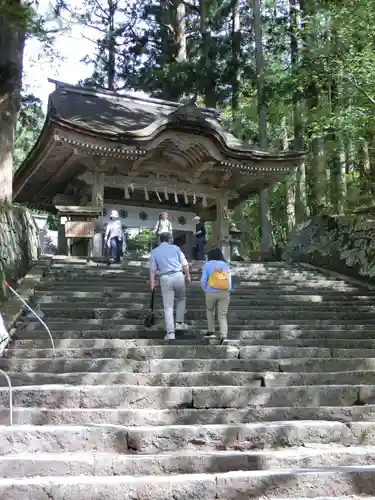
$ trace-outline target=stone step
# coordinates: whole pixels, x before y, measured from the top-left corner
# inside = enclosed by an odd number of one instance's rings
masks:
[[[366,304],[355,302],[322,303],[290,302],[285,301],[277,303],[273,303],[269,301],[260,302],[256,303],[251,300],[237,300],[233,297],[230,303],[230,312],[242,312],[249,309],[253,312],[268,314],[270,309],[278,313],[284,312],[287,307],[289,313],[308,312],[314,312],[319,313],[328,311],[334,314],[344,311],[355,313],[368,313],[375,314],[375,305],[370,303]],[[125,309],[134,310],[143,310],[149,308],[149,301],[139,302],[131,302],[124,299],[113,300],[112,298],[92,299],[76,299],[73,305],[71,301],[65,300],[59,301],[55,299],[51,300],[47,297],[38,299],[37,304],[44,310],[51,310],[55,309],[68,310],[72,309],[74,306],[80,309],[92,309],[105,308],[119,310]],[[188,299],[187,304],[188,310],[205,312],[206,308],[203,294],[200,299]],[[160,312],[163,307],[161,298],[155,301],[155,309]]]
[[[325,357],[327,358],[257,359],[175,359],[152,359],[145,361],[141,361],[117,358],[66,359],[30,358],[0,358],[0,368],[6,371],[24,372],[50,372],[54,373],[89,372],[117,372],[122,371],[138,373],[155,373],[223,371],[241,371],[260,372],[269,371],[296,372],[301,373],[353,371],[360,370],[367,371],[375,370],[375,358],[360,358],[342,359]]]
[[[367,289],[360,289],[356,287],[348,287],[344,290],[330,289],[323,288],[314,290],[297,286],[280,287],[273,286],[263,287],[241,289],[235,288],[235,295],[251,297],[277,297],[284,296],[305,295],[309,296],[318,294],[323,297],[355,297],[360,296],[373,297],[374,293]],[[74,282],[55,284],[44,282],[36,286],[36,292],[58,294],[62,293],[71,294],[76,292],[95,293],[129,293],[126,280],[121,285],[111,286],[103,282],[93,285],[88,284],[84,285],[78,285]],[[150,296],[150,289],[148,283],[142,283],[134,286],[134,297],[141,296]],[[198,285],[192,286],[188,285],[187,290],[187,296],[202,295],[202,291]]]
[[[337,311],[329,311],[323,310],[315,311],[311,309],[307,310],[300,308],[294,311],[287,307],[278,310],[272,309],[246,307],[248,308],[235,309],[229,308],[228,315],[228,320],[235,319],[238,323],[255,319],[261,319],[267,317],[277,317],[286,320],[302,319],[307,320],[315,320],[318,314],[319,319],[350,320],[365,322],[370,321],[375,322],[375,312],[361,312],[354,309],[352,310],[341,309]],[[94,319],[98,317],[109,319],[143,319],[146,311],[123,308],[101,307],[94,308],[71,304],[43,304],[43,311],[47,317],[56,318],[63,316],[67,316],[73,318],[89,318]],[[192,320],[206,319],[206,312],[202,304],[202,309],[187,309],[185,317],[187,321]],[[162,318],[164,313],[162,309],[154,309],[155,317]]]
[[[309,288],[314,288],[318,287],[342,290],[353,288],[359,290],[368,290],[368,286],[354,285],[342,280],[333,279],[322,277],[307,280],[303,278],[294,279],[289,276],[282,276],[278,278],[273,277],[267,278],[268,277],[246,276],[233,276],[233,283],[236,288],[272,288],[276,287],[281,288],[290,286],[294,287]],[[138,286],[145,285],[149,285],[149,279],[147,275],[139,277],[128,276],[125,272],[122,276],[110,276],[106,277],[96,276],[87,276],[83,274],[82,276],[46,276],[45,283],[58,285],[75,284],[81,285],[114,286],[122,286],[126,283]],[[199,286],[201,277],[200,273],[191,276],[191,287]]]
[[[117,372],[122,371],[138,373],[140,372],[149,373],[161,373],[199,371],[280,371],[278,360],[263,360],[229,359],[214,360],[210,359],[153,359],[146,361],[126,360],[119,358],[71,359],[35,359],[28,358],[22,359],[12,358],[8,359],[4,358],[0,358],[0,368],[6,371],[27,372],[69,373],[74,372]],[[375,360],[372,368],[370,361],[368,367],[362,369],[375,369]],[[349,363],[349,370],[356,369]]]
[[[244,409],[231,408],[217,409],[159,409],[77,408],[52,408],[31,406],[27,407],[13,407],[13,413],[14,423],[18,425],[34,425],[38,426],[51,425],[96,425],[106,423],[107,425],[148,426],[228,424],[234,425],[247,424],[251,422],[268,422],[299,421],[303,420],[351,423],[355,421],[367,422],[373,424],[375,420],[375,405],[329,406],[281,407],[251,407]],[[0,406],[0,425],[9,425],[9,407]]]
[[[12,478],[59,475],[64,476],[78,476],[85,475],[106,476],[129,475],[137,476],[148,475],[194,474],[201,473],[220,473],[238,470],[256,470],[310,467],[322,467],[364,465],[375,465],[375,446],[356,446],[352,447],[334,446],[313,448],[309,449],[302,446],[290,449],[274,450],[241,451],[231,450],[227,451],[211,450],[207,451],[193,450],[187,450],[174,452],[149,454],[140,456],[115,453],[86,452],[68,453],[63,452],[57,453],[30,453],[26,452],[14,455],[1,456],[0,461],[0,469],[3,477]]]
[[[255,387],[261,387],[262,374],[254,372],[187,372],[159,374],[121,372],[89,372],[61,373],[31,372],[27,373],[11,372],[7,372],[10,378],[13,386],[34,385],[50,385],[55,384],[62,385],[102,385],[107,384],[165,386],[185,386],[236,385],[247,385]],[[372,372],[364,372],[369,373],[368,378],[368,383],[372,383],[375,378],[371,376]],[[359,376],[355,378],[357,384],[362,383]],[[0,379],[0,386],[5,387],[6,384]],[[273,385],[277,385],[276,378],[274,382],[271,378]],[[295,379],[298,380],[297,373]]]
[[[368,385],[358,386],[350,385],[270,387],[236,386],[194,386],[186,387],[136,386],[116,384],[110,385],[83,385],[79,386],[59,385],[51,385],[16,387],[13,391],[13,401],[15,406],[36,406],[45,408],[137,408],[141,409],[212,408],[246,408],[252,406],[277,407],[286,406],[345,406],[352,405],[359,401],[364,404],[374,402],[375,394],[375,386]],[[8,404],[9,396],[8,389],[0,388],[0,405],[4,406]]]
[[[235,339],[231,336],[230,342],[237,346],[260,346],[273,347],[277,346],[288,347],[312,347],[336,349],[375,349],[375,332],[374,339],[362,339],[322,338],[305,338],[283,339],[278,338],[268,339],[253,339],[249,338]],[[145,347],[169,345],[171,343],[161,338],[151,339],[95,338],[64,338],[56,338],[55,345],[57,349],[94,349],[109,348],[122,349],[136,347]],[[51,344],[49,339],[26,339],[22,338],[13,343],[11,349],[49,349]],[[219,338],[214,339],[192,338],[194,337],[181,338],[177,337],[173,344],[176,346],[201,345],[205,343],[216,346],[219,342]]]
[[[107,267],[101,269],[88,267],[80,269],[69,268],[64,270],[55,270],[53,267],[49,269],[46,275],[55,279],[77,277],[87,277],[91,280],[99,277],[111,279],[126,277],[132,279],[144,278],[149,276],[149,268],[144,268],[141,270],[133,269],[130,267]],[[257,271],[247,267],[230,266],[232,275],[245,278],[268,279],[273,278],[277,279],[288,278],[304,280],[316,280],[320,279],[330,281],[345,281],[341,278],[317,272],[302,272],[295,268],[276,269],[272,271],[267,270],[263,271]],[[191,275],[201,276],[203,266],[195,266],[189,265]]]
[[[291,303],[314,304],[331,305],[341,305],[360,306],[373,305],[373,298],[368,296],[348,296],[324,297],[320,295],[289,295],[284,297],[278,296],[271,298],[254,296],[249,298],[247,294],[241,295],[234,293],[231,298],[231,304],[239,304],[251,302],[252,305],[285,305]],[[143,293],[119,292],[114,294],[110,294],[105,292],[67,292],[63,290],[58,293],[54,291],[46,292],[37,292],[35,295],[37,301],[41,303],[48,302],[67,302],[73,300],[77,302],[103,300],[116,302],[130,299],[127,305],[143,303],[143,305],[149,303],[150,293]],[[187,297],[189,303],[201,302],[202,296],[188,294]],[[155,300],[161,302],[161,297],[158,293]]]
[[[193,451],[230,450],[243,451],[286,448],[309,445],[314,448],[318,445],[366,446],[375,444],[375,423],[367,422],[358,422],[346,423],[323,421],[285,421],[283,422],[272,422],[228,425],[224,424],[209,425],[124,426],[103,424],[95,426],[76,426],[62,425],[26,426],[18,425],[0,427],[0,454],[5,456],[17,453],[37,453],[41,452],[58,453],[100,452],[124,454],[148,454],[188,450]]]
[[[294,283],[290,280],[279,282],[273,280],[267,281],[240,281],[234,280],[233,285],[234,290],[243,292],[252,291],[261,291],[266,292],[271,289],[275,290],[286,291],[305,290],[309,291],[326,290],[334,290],[343,292],[356,290],[357,294],[366,293],[366,289],[362,289],[347,284],[331,283],[319,281],[312,282]],[[99,290],[105,287],[129,288],[130,287],[138,291],[144,291],[149,289],[149,284],[148,280],[129,280],[125,278],[121,280],[104,280],[100,279],[94,280],[58,280],[52,280],[45,282],[44,286],[48,285],[57,289],[61,288],[80,288],[84,291],[88,286],[95,287]],[[200,287],[200,280],[193,280],[189,287],[199,289]]]
[[[312,347],[285,347],[281,345],[269,346],[251,346],[185,345],[164,345],[162,346],[143,346],[123,348],[109,347],[80,349],[74,348],[56,349],[55,353],[52,349],[19,349],[11,347],[5,351],[5,357],[22,359],[29,358],[38,358],[42,359],[55,357],[67,359],[75,359],[120,358],[124,360],[133,360],[172,359],[233,359],[241,358],[246,359],[256,359],[260,360],[290,358],[330,358],[332,354],[330,348]],[[348,357],[372,357],[375,352],[371,349],[334,349],[333,357],[341,358]]]
[[[291,498],[301,500],[303,496],[320,500],[338,500],[339,494],[348,499],[355,500],[360,498],[373,499],[372,495],[375,490],[375,467],[370,465],[362,468],[351,467],[341,471],[336,470],[324,471],[317,469],[290,469],[266,471],[237,471],[218,474],[192,474],[152,476],[82,476],[78,479],[74,476],[70,477],[62,476],[37,477],[21,479],[12,478],[0,479],[0,498],[10,500],[42,500],[46,499],[61,500],[71,500],[75,498],[82,500],[132,500],[136,499],[153,500],[203,500],[246,500],[250,498],[266,498],[270,500]]]
[[[353,370],[353,371],[318,373],[302,373],[252,372],[229,371],[215,372],[187,372],[154,374],[146,373],[118,372],[87,372],[59,373],[37,372],[7,372],[13,386],[40,385],[62,385],[102,385],[107,384],[165,386],[205,386],[226,385],[230,386],[277,387],[313,385],[335,385],[339,382],[346,385],[375,385],[375,370]],[[5,387],[6,383],[0,379],[0,387]]]
[[[375,340],[375,329],[371,328],[367,329],[359,328],[355,325],[348,329],[339,329],[328,326],[299,328],[293,325],[282,325],[278,327],[269,327],[269,329],[247,329],[242,326],[230,325],[230,339],[240,339],[241,343],[254,342],[261,340],[280,340],[285,346],[284,340],[294,340],[299,341],[304,339],[312,341],[316,339],[327,340],[346,340],[351,341],[354,333],[358,341]],[[164,345],[164,327],[146,330],[138,325],[115,325],[112,330],[107,329],[105,325],[87,325],[81,324],[77,326],[68,321],[64,325],[55,322],[51,327],[51,322],[47,322],[52,329],[54,339],[93,339],[120,339],[131,340],[142,345],[148,345],[157,341]],[[16,330],[18,339],[32,340],[36,339],[46,340],[46,330],[37,322],[20,322]],[[175,343],[203,343],[202,337],[208,330],[195,327],[186,332],[178,333]]]

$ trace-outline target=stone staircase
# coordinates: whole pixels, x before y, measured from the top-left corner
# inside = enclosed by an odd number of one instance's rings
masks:
[[[8,427],[8,389],[0,387],[0,500],[236,500],[286,498],[375,498],[375,292],[301,268],[278,264],[237,265],[233,270],[235,287],[229,315],[231,345],[223,346],[203,340],[205,317],[203,297],[198,285],[199,269],[193,269],[194,282],[188,289],[187,321],[192,330],[178,335],[174,343],[163,341],[160,295],[157,304],[160,326],[149,332],[141,326],[150,300],[146,268],[141,262],[130,262],[126,269],[56,259],[35,295],[56,342],[55,357],[47,335],[39,323],[25,319],[17,325],[17,339],[0,359],[0,368],[8,371],[14,386],[14,427]]]

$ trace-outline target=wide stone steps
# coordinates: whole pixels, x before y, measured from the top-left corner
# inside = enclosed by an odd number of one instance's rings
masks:
[[[345,303],[345,309],[355,313],[375,313],[375,305],[369,301],[367,304],[347,301],[347,303],[339,302],[326,302],[322,303],[306,302],[294,302],[288,303],[288,311],[293,312],[307,311],[317,313],[331,312],[335,314],[340,313]],[[148,306],[147,302],[130,302],[121,299],[115,300],[107,298],[105,299],[87,300],[76,299],[74,304],[77,309],[93,309],[136,310],[144,311]],[[285,312],[286,304],[281,302],[254,302],[250,300],[237,300],[234,298],[231,302],[231,311],[236,312],[251,311],[253,315],[256,313],[267,313],[271,309],[276,312]],[[56,310],[56,300],[43,299],[38,299],[38,304],[44,312]],[[205,312],[205,307],[202,299],[198,299],[189,301],[189,308],[192,312],[199,311]],[[72,304],[66,300],[61,300],[58,306],[59,310],[68,310],[72,309]],[[160,299],[155,302],[155,310],[162,313],[162,303]]]
[[[140,426],[135,427],[110,425],[84,426],[61,425],[27,426],[14,425],[12,429],[7,426],[0,427],[0,452],[2,456],[12,455],[16,452],[23,453],[60,453],[58,452],[75,453],[83,452],[88,453],[149,454],[182,451],[243,451],[275,449],[304,446],[305,448],[324,449],[326,445],[355,446],[373,446],[375,442],[375,424],[367,422],[344,423],[324,421],[309,421],[289,422],[278,422],[231,425],[222,424],[216,425],[194,425]]]
[[[334,342],[338,340],[352,340],[357,343],[375,339],[375,328],[364,325],[352,325],[344,325],[318,325],[314,327],[300,327],[296,325],[269,326],[268,329],[259,328],[246,329],[243,325],[231,326],[231,339],[240,340],[242,344],[256,344],[267,340],[279,343],[283,339],[283,345],[288,345],[289,340],[294,341],[326,340]],[[134,345],[163,345],[167,343],[162,339],[164,331],[163,326],[154,328],[146,333],[137,325],[114,325],[113,329],[108,329],[108,325],[100,323],[89,325],[72,323],[68,320],[63,324],[54,321],[53,328],[53,335],[57,344],[60,340],[83,339],[94,340],[115,339],[132,341]],[[18,339],[24,338],[24,342],[30,340],[36,342],[41,339],[46,339],[46,331],[37,323],[22,322],[17,325]],[[202,337],[208,330],[195,327],[177,339],[177,344],[203,344]],[[345,345],[345,347],[354,347],[354,345]],[[32,347],[38,347],[37,342]],[[208,342],[215,343],[213,339]],[[46,346],[50,346],[49,340]]]
[[[0,460],[0,466],[4,473],[4,477],[17,478],[39,476],[44,477],[52,475],[61,476],[79,476],[83,475],[108,476],[128,475],[135,476],[151,475],[198,474],[204,469],[207,473],[220,473],[238,470],[258,470],[271,469],[325,467],[334,465],[348,466],[375,465],[375,446],[360,446],[348,448],[344,446],[332,446],[325,448],[319,445],[315,448],[297,447],[293,449],[247,451],[249,450],[208,450],[204,451],[193,449],[181,451],[160,453],[137,455],[117,454],[101,452],[78,452],[74,453],[62,452],[44,452],[32,453],[28,452],[4,456]]]
[[[304,358],[244,359],[211,359],[207,358],[201,359],[155,359],[142,361],[120,358],[92,358],[84,359],[80,358],[62,359],[56,358],[52,359],[42,358],[18,358],[0,359],[0,368],[7,371],[35,371],[40,372],[44,371],[65,373],[86,371],[91,373],[100,371],[111,372],[126,371],[138,373],[169,373],[193,371],[205,372],[210,371],[260,371],[293,372],[307,373],[322,372],[326,373],[333,372],[363,370],[361,371],[375,370],[375,358],[332,358],[328,356],[324,358]]]
[[[375,324],[375,313],[370,311],[363,312],[344,308],[337,311],[314,310],[301,308],[294,310],[288,307],[278,310],[270,308],[250,308],[234,309],[230,309],[228,313],[228,321],[242,324],[258,320],[265,321],[264,317],[270,317],[283,319],[284,321],[301,320],[307,320],[314,321],[317,316],[322,320],[351,320],[360,324],[369,322]],[[43,310],[46,317],[53,318],[67,317],[74,318],[85,318],[89,319],[102,318],[110,320],[123,319],[131,323],[137,321],[141,323],[145,315],[145,310],[131,310],[126,308],[98,307],[97,308],[66,305],[55,305],[44,305]],[[188,322],[193,321],[202,323],[206,317],[205,309],[187,309],[185,318]],[[156,309],[155,314],[156,318],[162,318],[163,312],[161,309]]]
[[[55,346],[59,349],[100,349],[104,348],[115,349],[125,349],[139,347],[155,347],[168,345],[168,342],[160,338],[160,333],[159,336],[153,339],[132,339],[116,338],[101,338],[97,339],[89,338],[61,338],[55,339]],[[283,339],[282,343],[283,347],[312,347],[342,349],[375,349],[375,332],[374,339],[332,338],[328,337],[309,338],[305,337],[288,339]],[[241,346],[246,347],[254,347],[258,346],[279,347],[281,340],[276,338],[262,338],[258,339],[246,338],[231,341],[235,347],[240,342]],[[52,346],[50,340],[39,338],[29,338],[17,340],[17,349],[48,349]],[[202,345],[202,338],[193,338],[177,339],[176,344],[181,346]],[[206,341],[211,344],[217,344],[219,339],[210,339]]]
[[[35,371],[26,373],[7,371],[13,386],[40,385],[111,385],[115,384],[149,386],[187,386],[240,386],[268,387],[331,385],[337,385],[338,380],[345,385],[368,385],[375,386],[375,370],[354,370],[352,371],[331,372],[325,373],[318,372],[294,373],[290,372],[286,373],[261,371],[257,372],[243,371],[177,372],[161,373],[117,371],[79,372],[48,373]]]
[[[375,419],[375,405],[363,405],[359,402],[359,406],[326,406],[266,407],[195,409],[190,408],[174,409],[158,409],[88,408],[60,408],[24,407],[15,407],[13,411],[14,421],[19,425],[36,425],[40,426],[49,425],[98,425],[107,424],[127,426],[158,426],[181,425],[237,424],[253,422],[268,422],[273,423],[291,420],[297,421],[308,420],[350,423],[354,421],[373,423]],[[0,405],[0,423],[7,426],[9,422],[9,408]]]
[[[368,466],[358,471],[353,465],[349,470],[324,472],[314,468],[298,475],[296,469],[285,469],[281,471],[239,471],[217,474],[190,474],[136,477],[138,476],[81,476],[78,481],[74,476],[39,477],[16,479],[0,479],[0,498],[15,500],[21,498],[25,500],[45,499],[62,500],[71,500],[77,498],[81,500],[131,500],[138,499],[153,500],[188,499],[223,500],[247,500],[251,498],[264,498],[267,493],[267,500],[294,498],[294,499],[313,498],[317,500],[340,499],[339,495],[346,499],[357,500],[363,495],[373,500],[372,494],[375,490],[375,466]]]
[[[188,287],[187,320],[189,331],[178,333],[173,343],[164,341],[159,289],[156,301],[157,324],[149,331],[142,326],[150,297],[147,268],[132,261],[125,268],[77,263],[72,259],[56,264],[56,260],[37,289],[33,303],[40,307],[55,340],[56,352],[52,349],[46,332],[38,322],[24,317],[17,323],[16,336],[0,360],[0,368],[7,371],[13,383],[14,427],[9,428],[9,395],[4,381],[0,387],[0,478],[0,499],[65,500],[79,499],[122,500],[236,500],[286,498],[371,498],[375,493],[375,293],[368,288],[285,264],[236,264],[233,268],[234,291],[229,311],[230,343],[226,347],[202,337],[206,327],[204,300],[199,284],[201,264],[192,266],[193,284]]]

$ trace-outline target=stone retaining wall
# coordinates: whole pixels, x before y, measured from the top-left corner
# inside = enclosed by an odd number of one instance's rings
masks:
[[[285,248],[282,256],[283,260],[309,263],[354,277],[360,277],[373,282],[375,275],[375,218],[371,219],[368,215],[356,216],[332,216],[316,216],[297,226]]]
[[[32,216],[28,210],[19,206],[8,207],[4,206],[0,206],[0,281],[1,285],[0,292],[0,301],[4,298],[5,294],[4,284],[5,280],[15,281],[22,277],[26,274],[30,267],[38,258],[39,239],[37,226]]]

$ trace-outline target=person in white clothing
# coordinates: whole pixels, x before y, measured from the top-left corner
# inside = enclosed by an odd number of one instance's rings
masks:
[[[156,240],[157,246],[160,245],[160,235],[166,233],[170,234],[170,239],[174,240],[173,239],[173,232],[172,225],[168,218],[168,214],[165,212],[159,215],[159,219],[155,226],[154,231],[153,231],[156,236]]]
[[[112,262],[119,263],[120,259],[123,237],[123,231],[122,224],[119,218],[118,210],[112,210],[110,216],[110,220],[106,227],[105,240],[106,245],[110,252],[110,258]]]
[[[151,290],[154,290],[156,285],[156,274],[159,273],[160,277],[160,285],[163,302],[166,334],[164,340],[175,340],[175,331],[183,331],[189,328],[184,322],[186,306],[186,290],[185,283],[191,283],[189,266],[185,256],[178,247],[172,244],[168,233],[163,233],[160,235],[161,243],[157,248],[152,251],[150,258],[150,280]],[[174,322],[174,317],[173,310],[175,297],[176,299],[176,325]]]

